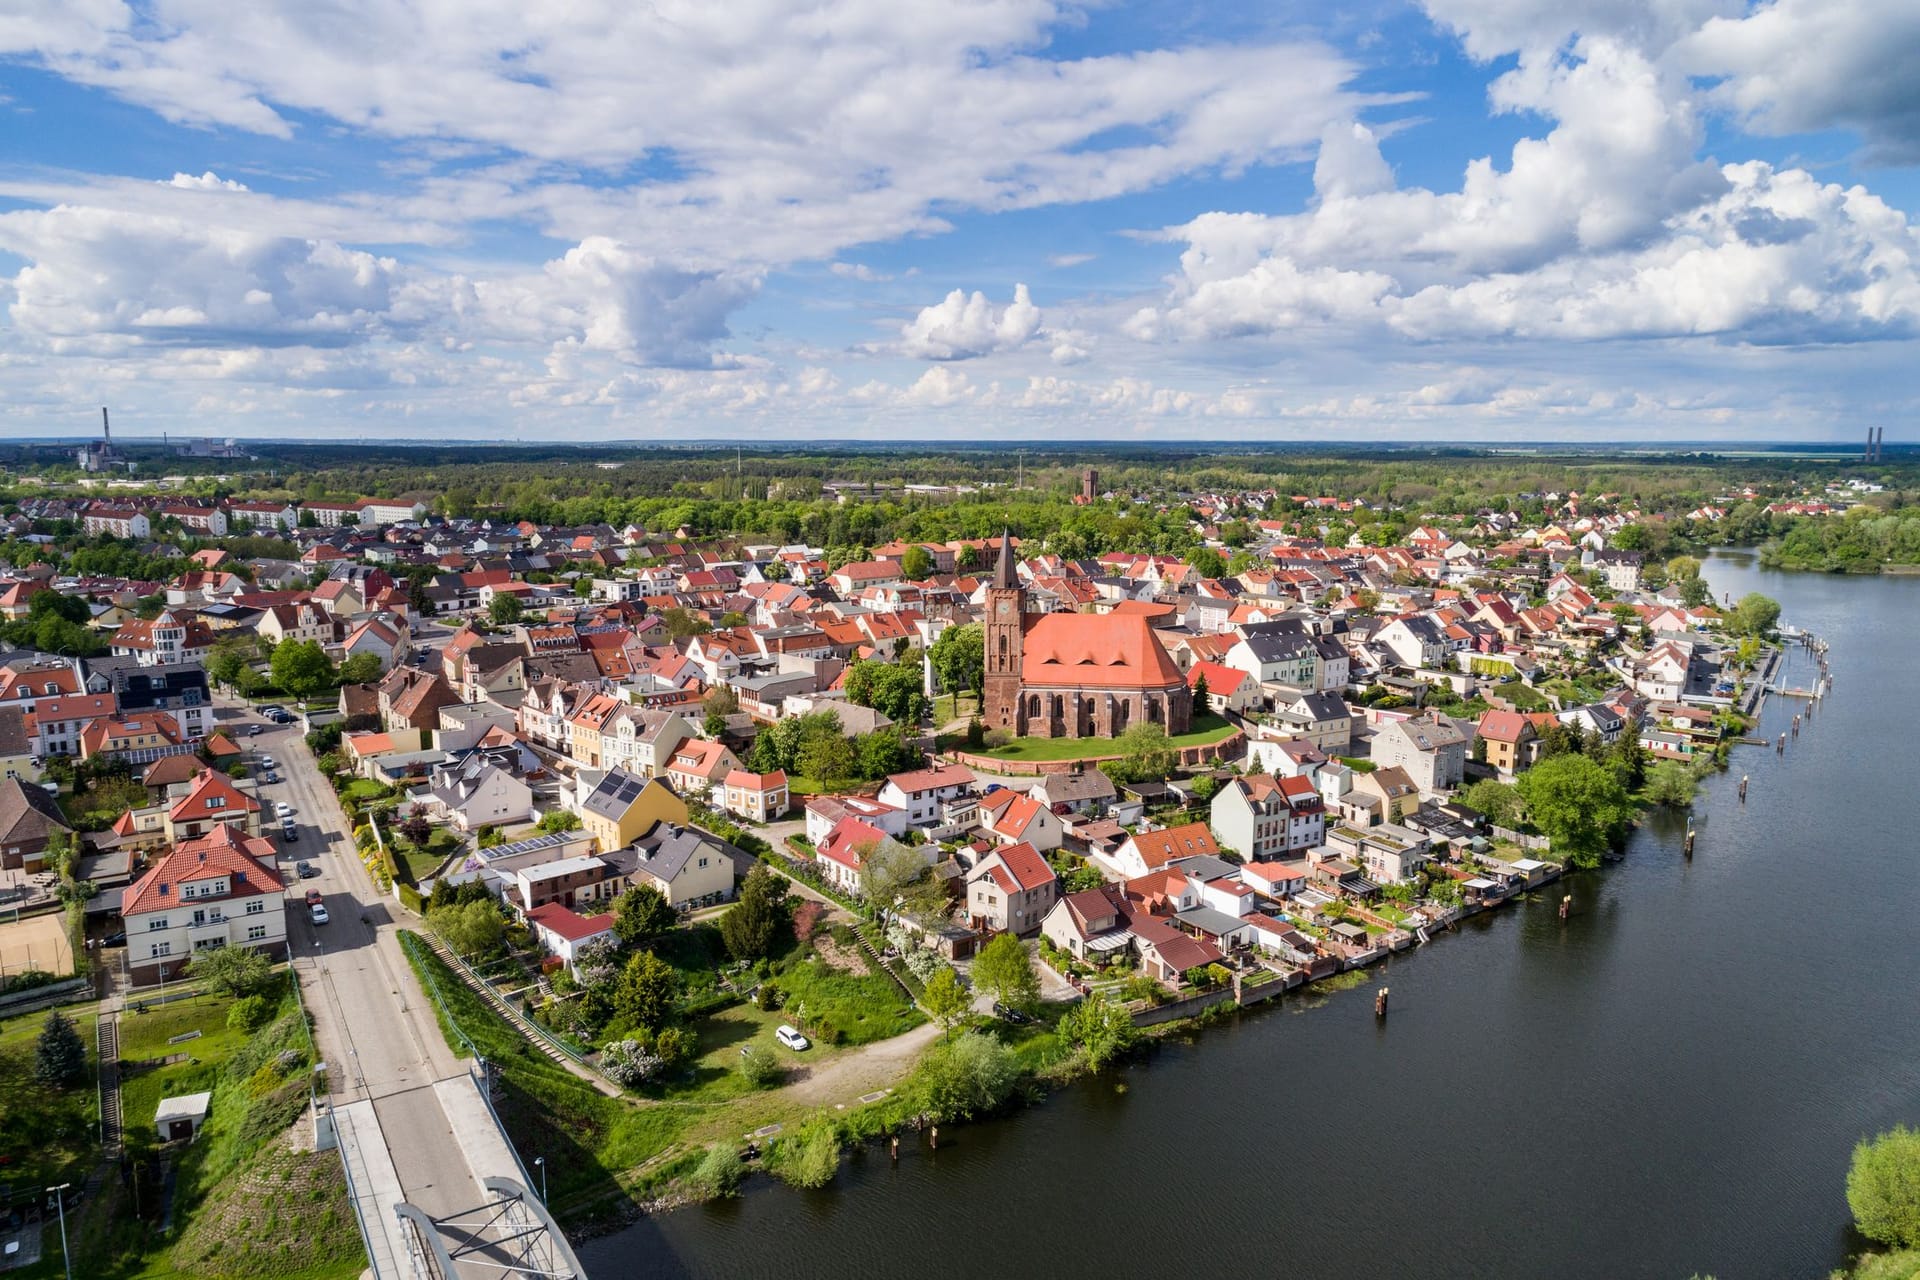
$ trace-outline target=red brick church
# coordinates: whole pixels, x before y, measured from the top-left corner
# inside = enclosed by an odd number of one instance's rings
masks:
[[[1138,722],[1161,724],[1170,735],[1187,732],[1191,726],[1191,696],[1185,677],[1155,635],[1146,617],[1132,614],[1026,613],[1026,591],[1018,577],[1011,538],[1003,534],[993,582],[988,591],[984,624],[984,723],[988,729],[1009,729],[1018,736],[1112,738]]]

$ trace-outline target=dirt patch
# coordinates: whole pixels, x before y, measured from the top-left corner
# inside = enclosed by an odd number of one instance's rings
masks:
[[[858,976],[865,976],[874,972],[862,950],[842,946],[826,935],[815,939],[815,951],[819,958],[834,969]]]
[[[0,972],[11,974],[30,969],[41,970],[64,977],[73,971],[73,958],[66,934],[64,912],[55,912],[0,925]]]

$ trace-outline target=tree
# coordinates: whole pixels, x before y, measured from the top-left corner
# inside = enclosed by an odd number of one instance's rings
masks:
[[[711,623],[680,606],[666,608],[660,615],[661,621],[674,640],[683,640],[712,631]]]
[[[56,1009],[48,1012],[36,1041],[35,1052],[35,1076],[42,1083],[57,1087],[66,1087],[84,1080],[87,1068],[84,1046],[72,1022]]]
[[[203,983],[218,994],[238,999],[255,995],[263,991],[273,978],[273,965],[263,953],[245,947],[225,946],[206,951],[197,952],[190,960],[186,971],[189,978]]]
[[[975,986],[991,995],[999,1002],[1016,1009],[1030,1009],[1040,1001],[1040,987],[1038,975],[1027,947],[1012,933],[1000,933],[988,942],[975,958],[971,975]]]
[[[519,622],[523,615],[523,608],[517,596],[505,592],[493,594],[488,607],[489,622],[494,626],[507,627]]]
[[[1902,1125],[1856,1145],[1847,1180],[1847,1199],[1861,1234],[1877,1242],[1904,1248],[1920,1248],[1920,1130],[1911,1130]]]
[[[861,850],[861,881],[869,901],[886,906],[898,905],[909,914],[920,915],[938,914],[945,907],[945,891],[933,875],[926,856],[918,849],[884,837],[871,847]]]
[[[1204,714],[1212,710],[1210,689],[1205,673],[1201,672],[1196,677],[1191,687],[1192,706],[1195,714]]]
[[[1647,773],[1644,796],[1651,803],[1672,808],[1684,808],[1691,805],[1695,795],[1696,783],[1693,773],[1684,765],[1674,761],[1664,761],[1654,765]]]
[[[1058,1031],[1069,1042],[1086,1053],[1089,1067],[1097,1071],[1119,1058],[1137,1042],[1139,1033],[1126,1007],[1096,991],[1071,1008],[1060,1020]]]
[[[1019,1063],[1012,1049],[984,1032],[969,1030],[934,1050],[923,1060],[916,1082],[921,1094],[921,1108],[927,1116],[939,1121],[965,1120],[988,1114],[1002,1107],[1013,1094],[1020,1075]]]
[[[636,946],[672,928],[677,920],[675,909],[660,890],[652,885],[638,885],[627,890],[616,899],[614,933],[626,946]]]
[[[560,809],[544,814],[537,825],[542,832],[552,834],[578,829],[581,825],[581,817],[570,810]]]
[[[1103,767],[1115,781],[1125,783],[1163,780],[1172,774],[1177,764],[1178,753],[1172,746],[1165,729],[1157,723],[1140,722],[1123,731],[1113,742],[1120,758]]]
[[[678,990],[678,980],[674,970],[650,951],[639,951],[629,958],[616,982],[613,1001],[616,1014],[627,1024],[652,1029],[661,1028],[671,1014]]]
[[[776,1174],[791,1185],[803,1189],[819,1189],[831,1182],[837,1171],[840,1159],[840,1143],[832,1123],[823,1119],[811,1120],[796,1136],[781,1141],[768,1162]]]
[[[1582,755],[1567,754],[1540,761],[1518,779],[1517,786],[1530,819],[1550,838],[1555,856],[1578,868],[1595,867],[1612,840],[1632,819],[1634,810],[1619,776],[1599,762]]]
[[[1612,546],[1617,550],[1630,551],[1644,551],[1648,548],[1650,541],[1649,533],[1645,526],[1637,524],[1628,524],[1616,531],[1611,539]]]
[[[877,780],[915,767],[921,759],[921,753],[907,742],[896,725],[857,737],[854,741],[855,771],[860,778],[867,780]]]
[[[1193,553],[1187,560],[1193,573],[1202,579],[1217,579],[1226,575],[1227,563],[1219,552],[1210,548],[1203,547]]]
[[[957,554],[955,563],[957,571],[964,573],[976,570],[980,567],[981,557],[976,546],[971,543],[966,543]]]
[[[931,1016],[943,1026],[945,1035],[950,1039],[953,1028],[968,1014],[972,1005],[970,993],[960,984],[957,974],[949,967],[941,967],[925,984],[921,1002]]]
[[[900,566],[902,575],[910,581],[922,581],[932,575],[935,566],[931,554],[922,546],[916,544],[908,547],[902,556]]]
[[[205,664],[207,675],[215,684],[231,686],[236,683],[242,670],[247,667],[254,651],[250,639],[231,637],[216,642],[209,652]]]
[[[423,846],[431,839],[433,828],[424,805],[415,804],[410,806],[406,817],[394,826],[395,831],[416,846]]]
[[[428,925],[454,952],[468,959],[492,954],[502,946],[505,938],[505,921],[491,898],[461,905],[430,909],[427,915]]]
[[[817,735],[808,739],[800,751],[795,763],[800,773],[824,786],[831,787],[844,782],[854,776],[857,763],[852,743],[837,732],[830,735]]]
[[[982,628],[977,622],[946,627],[928,650],[928,656],[941,687],[952,694],[966,689],[978,695],[984,683],[984,644]]]
[[[738,961],[753,961],[767,956],[788,917],[788,882],[764,865],[755,865],[742,882],[736,904],[721,918],[719,926],[722,940],[728,951]]]
[[[1483,814],[1495,825],[1511,829],[1520,821],[1523,804],[1518,790],[1515,786],[1492,779],[1484,779],[1471,784],[1460,791],[1457,798],[1463,804]]]
[[[371,683],[378,680],[382,673],[381,659],[377,654],[369,652],[352,655],[340,665],[338,673],[339,684],[347,685]]]
[[[1765,637],[1772,632],[1779,619],[1781,608],[1777,601],[1759,593],[1747,593],[1725,616],[1725,625],[1729,633],[1738,636]]]
[[[877,710],[896,722],[917,723],[927,710],[919,668],[873,660],[863,660],[856,663],[848,670],[844,688],[850,702]]]
[[[285,639],[274,648],[270,666],[271,676],[276,685],[290,696],[304,700],[317,694],[335,683],[333,665],[318,641]]]

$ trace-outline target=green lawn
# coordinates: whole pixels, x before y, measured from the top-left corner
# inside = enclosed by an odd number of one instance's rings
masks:
[[[353,780],[345,789],[344,797],[351,800],[365,801],[386,798],[392,794],[391,789],[383,784],[368,779],[361,778]]]
[[[933,720],[936,727],[945,725],[955,720],[979,714],[979,703],[973,694],[968,693],[938,695],[933,702]]]
[[[275,1007],[267,1024],[251,1033],[227,1027],[231,999],[207,995],[123,1015],[121,1020],[122,1100],[128,1150],[142,1171],[140,1200],[114,1179],[74,1223],[76,1274],[144,1280],[189,1276],[205,1280],[345,1280],[363,1271],[366,1261],[335,1155],[290,1152],[280,1138],[306,1111],[311,1047],[289,977],[283,972],[268,997]],[[214,1094],[207,1123],[193,1144],[172,1151],[174,1230],[164,1237],[157,1231],[160,1203],[153,1114],[159,1098],[204,1090]],[[139,1070],[136,1063],[186,1053],[186,1061]],[[201,1035],[174,1045],[170,1038],[195,1031]]]
[[[783,1008],[789,1021],[797,1022],[828,1044],[862,1045],[901,1034],[926,1021],[893,980],[882,973],[851,974],[816,960],[807,960],[790,965],[772,981],[785,997]]]
[[[1024,761],[1058,761],[1116,755],[1113,740],[1105,738],[1047,738],[1028,737],[1017,739],[1005,746],[976,753],[998,759]],[[1210,714],[1196,718],[1194,729],[1187,733],[1170,737],[1169,744],[1177,748],[1204,746],[1220,742],[1233,732],[1232,726],[1219,716]]]
[[[35,1045],[47,1015],[43,1012],[15,1016],[0,1024],[0,1159],[5,1165],[4,1179],[20,1185],[51,1185],[61,1181],[83,1181],[97,1156],[98,1121],[95,1044],[95,1013],[91,1004],[61,1010],[74,1024],[87,1052],[88,1073],[84,1081],[61,1089],[42,1084],[34,1078]]]

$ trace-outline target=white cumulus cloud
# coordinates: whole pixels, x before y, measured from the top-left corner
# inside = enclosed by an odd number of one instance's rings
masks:
[[[910,356],[938,361],[961,360],[1019,348],[1034,338],[1041,330],[1042,312],[1032,301],[1026,285],[1017,283],[1012,301],[1005,308],[995,308],[980,290],[969,294],[956,288],[942,302],[923,308],[913,320],[902,327],[901,351]]]

